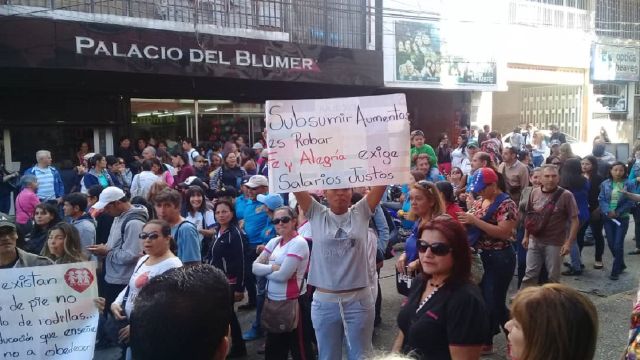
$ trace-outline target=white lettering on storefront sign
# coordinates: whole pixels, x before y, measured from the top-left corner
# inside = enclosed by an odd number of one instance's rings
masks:
[[[316,64],[315,60],[311,58],[283,56],[279,55],[256,54],[246,50],[236,50],[232,57],[222,51],[216,50],[189,49],[184,52],[182,48],[149,45],[143,46],[136,44],[124,45],[114,42],[97,41],[90,37],[76,36],[75,41],[76,55],[90,55],[145,59],[154,60],[158,59],[165,60],[180,61],[186,58],[192,63],[200,63],[243,66],[247,67],[307,70],[312,70]]]

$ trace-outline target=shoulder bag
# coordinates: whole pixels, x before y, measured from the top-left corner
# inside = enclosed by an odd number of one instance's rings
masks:
[[[304,281],[304,276],[300,284],[298,296],[294,299],[280,300],[278,301],[269,299],[267,295],[268,293],[268,282],[265,296],[265,300],[262,311],[261,318],[261,326],[269,333],[277,334],[290,332],[297,328],[299,316],[299,305],[298,300]],[[297,269],[296,271],[293,276],[297,276]]]
[[[535,211],[533,208],[532,198],[533,192],[529,195],[524,225],[529,234],[536,236],[541,234],[546,227],[556,206],[556,204],[562,194],[565,190],[562,188],[558,188],[554,193],[551,198],[540,211]]]

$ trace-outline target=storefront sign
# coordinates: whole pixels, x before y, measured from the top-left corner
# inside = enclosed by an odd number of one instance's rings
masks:
[[[91,23],[23,18],[18,21],[3,21],[8,17],[0,17],[0,67],[73,69],[152,74],[301,82],[347,85],[382,86],[382,54],[376,51],[340,48],[228,36],[222,36]]]
[[[269,191],[275,193],[309,190],[317,190],[407,183],[409,178],[409,124],[404,93],[378,96],[288,101],[266,101],[267,140],[269,149]]]
[[[434,86],[448,88],[489,88],[498,86],[497,61],[492,58],[481,59],[477,56],[472,58],[470,54],[459,54],[451,50],[452,46],[442,47],[441,43],[445,41],[441,35],[442,30],[438,22],[413,22],[397,21],[395,25],[395,82],[403,82],[429,84]]]
[[[640,81],[640,58],[638,48],[614,46],[601,44],[595,44],[593,48],[591,67],[591,80],[598,81]]]
[[[0,270],[0,353],[4,359],[93,359],[94,347],[99,313],[94,301],[98,296],[95,262],[83,262],[70,264]]]

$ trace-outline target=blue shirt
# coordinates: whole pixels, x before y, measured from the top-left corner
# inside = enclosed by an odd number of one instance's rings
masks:
[[[238,218],[244,219],[244,230],[247,235],[249,240],[249,244],[254,245],[260,245],[266,243],[269,239],[265,242],[263,242],[262,233],[265,228],[269,226],[270,220],[267,214],[267,206],[255,200],[248,199],[244,208],[243,216]]]
[[[235,202],[235,206],[236,218],[239,220],[243,219],[244,213],[244,209],[246,205],[249,200],[246,198],[244,194],[242,194],[236,198]]]
[[[56,198],[54,182],[55,182],[53,171],[49,167],[45,169],[42,169],[36,166],[34,169],[34,173],[37,178],[38,183],[37,196],[42,200],[50,200]]]
[[[261,231],[260,235],[261,243],[259,244],[266,244],[272,239],[277,236],[276,229],[275,231],[275,226],[269,221],[267,226]]]
[[[183,263],[192,262],[201,262],[201,256],[200,247],[201,245],[200,236],[195,226],[191,223],[187,221],[182,222],[171,227],[171,235],[176,240],[178,251],[177,256]]]
[[[418,235],[417,234],[419,221],[416,221],[410,236],[406,239],[405,246],[406,259],[407,264],[417,259],[418,257],[417,247],[417,243]]]

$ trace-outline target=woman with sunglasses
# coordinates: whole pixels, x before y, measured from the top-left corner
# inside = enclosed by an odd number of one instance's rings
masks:
[[[411,235],[407,239],[405,245],[405,252],[399,256],[396,266],[397,271],[404,274],[414,272],[419,269],[419,262],[416,244],[419,236],[417,231],[421,225],[427,223],[437,216],[443,214],[445,210],[445,206],[443,203],[436,185],[430,181],[422,180],[414,184],[409,193],[410,197],[411,207],[408,218],[415,221]]]
[[[215,215],[216,225],[214,229],[213,241],[207,252],[203,258],[203,263],[210,264],[223,271],[227,277],[229,283],[233,294],[232,302],[239,302],[244,299],[245,283],[244,285],[245,273],[245,251],[248,247],[248,240],[245,233],[240,229],[232,203],[225,200],[218,200],[213,207],[213,211]],[[234,308],[230,325],[231,331],[232,345],[228,357],[232,358],[246,356],[247,352],[245,343],[242,337],[242,331]]]
[[[393,346],[393,351],[408,354],[417,359],[479,359],[482,344],[489,332],[489,324],[483,299],[479,289],[470,281],[471,265],[471,255],[467,240],[465,229],[448,215],[441,215],[428,222],[421,224],[419,230],[420,238],[418,244],[420,274],[413,283],[412,289],[406,303],[401,309],[397,318],[400,334]]]
[[[134,271],[127,286],[119,294],[116,299],[111,305],[111,311],[116,320],[125,320],[129,319],[134,307],[135,299],[141,288],[147,284],[150,279],[163,273],[173,268],[181,267],[182,263],[178,257],[172,252],[176,250],[175,240],[171,236],[171,228],[169,224],[162,220],[151,220],[144,225],[139,236],[145,255],[140,258],[137,263]],[[128,343],[129,337],[129,325],[120,330],[119,337],[120,342],[124,343]],[[130,349],[127,349],[127,359],[131,359],[131,354]]]
[[[506,306],[506,297],[509,285],[514,273],[516,262],[516,256],[512,244],[515,240],[513,232],[517,223],[517,205],[498,186],[499,179],[497,174],[493,169],[484,167],[477,171],[471,191],[480,195],[467,213],[463,212],[458,213],[458,220],[463,224],[468,225],[468,235],[469,245],[480,251],[484,272],[480,285],[491,323],[491,333],[487,334],[482,351],[485,355],[493,352],[493,335],[500,333],[500,328],[504,329],[504,325],[509,319],[509,311]]]
[[[297,217],[293,210],[285,205],[274,211],[272,222],[275,226],[278,236],[269,241],[260,255],[253,264],[253,273],[257,276],[267,277],[266,294],[268,301],[298,300],[300,312],[305,308],[302,296],[305,292],[304,277],[309,259],[309,248],[306,240],[297,233]],[[314,359],[309,339],[305,339],[302,323],[303,315],[299,314],[297,327],[293,331],[282,333],[273,333],[267,332],[265,347],[265,358],[286,360],[290,351],[293,359]]]

